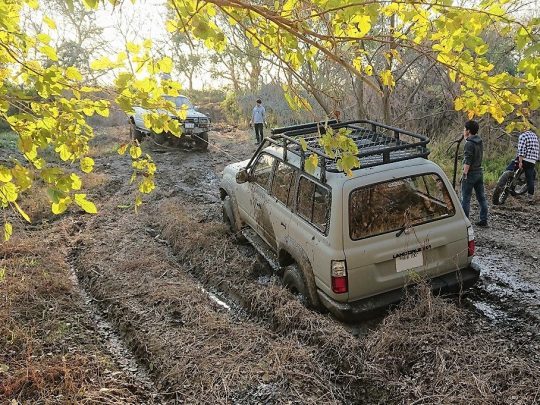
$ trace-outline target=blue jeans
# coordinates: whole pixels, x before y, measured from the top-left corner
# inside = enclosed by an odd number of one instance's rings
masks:
[[[488,217],[488,206],[484,188],[483,175],[483,171],[476,171],[474,172],[469,172],[467,178],[463,180],[461,185],[462,205],[464,211],[467,217],[469,217],[470,207],[470,202],[473,189],[474,189],[480,208],[480,221],[487,221]]]
[[[527,161],[523,161],[523,168],[527,184],[527,190],[528,194],[532,195],[534,194],[535,176],[535,164]],[[512,161],[507,168],[507,170],[515,171],[517,166],[517,159]]]

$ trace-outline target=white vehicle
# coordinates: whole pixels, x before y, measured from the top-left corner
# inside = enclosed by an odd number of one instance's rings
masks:
[[[130,125],[130,134],[131,138],[141,141],[145,135],[153,135],[159,143],[169,142],[175,145],[184,145],[191,143],[199,149],[206,150],[208,147],[208,132],[210,128],[210,119],[204,114],[196,110],[187,97],[183,96],[174,97],[170,96],[163,96],[167,100],[173,102],[178,109],[187,107],[187,116],[185,120],[182,120],[178,117],[174,117],[181,122],[182,136],[179,138],[167,133],[155,134],[145,126],[143,116],[150,111],[140,107],[134,107],[135,113],[129,117]]]
[[[449,181],[440,167],[428,159],[427,138],[371,121],[355,121],[346,123],[330,122],[333,129],[346,128],[351,130],[351,137],[358,146],[361,165],[350,177],[337,169],[335,160],[324,153],[318,143],[319,133],[326,131],[323,122],[276,129],[271,138],[266,138],[250,160],[229,165],[224,170],[220,191],[223,202],[224,219],[235,233],[242,233],[268,261],[290,289],[302,296],[307,305],[316,308],[326,308],[339,318],[346,320],[372,316],[400,300],[406,286],[420,279],[428,279],[435,291],[458,292],[473,285],[479,277],[479,268],[472,262],[475,246],[473,230]],[[319,166],[313,174],[304,170],[304,162],[312,153],[319,156]],[[304,152],[298,137],[306,139],[308,147]]]

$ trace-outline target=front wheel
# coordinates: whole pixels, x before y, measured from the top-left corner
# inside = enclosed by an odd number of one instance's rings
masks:
[[[195,140],[195,144],[198,149],[203,151],[207,151],[209,143],[208,142],[208,132],[204,132],[199,134],[194,134],[193,136]]]
[[[283,283],[286,288],[299,298],[299,299],[303,304],[307,305],[310,303],[308,302],[307,289],[303,277],[302,273],[300,269],[297,264],[291,264],[284,269],[283,279]]]
[[[504,204],[509,194],[508,184],[511,180],[513,176],[514,172],[512,171],[505,171],[500,177],[494,190],[493,195],[492,201],[494,205],[500,205]]]

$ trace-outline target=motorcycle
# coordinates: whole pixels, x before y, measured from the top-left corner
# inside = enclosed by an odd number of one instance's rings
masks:
[[[501,205],[505,203],[509,195],[514,196],[521,195],[527,192],[527,184],[524,170],[519,168],[517,160],[514,163],[514,170],[505,170],[499,178],[493,193],[492,201],[494,205]]]

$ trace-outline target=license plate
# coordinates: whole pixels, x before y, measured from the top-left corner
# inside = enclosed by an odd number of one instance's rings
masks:
[[[396,263],[396,272],[400,272],[412,269],[423,266],[423,251],[417,252],[412,252],[406,255],[400,256],[395,259]]]
[[[195,127],[195,124],[190,122],[187,122],[184,124],[185,128],[191,129]]]

